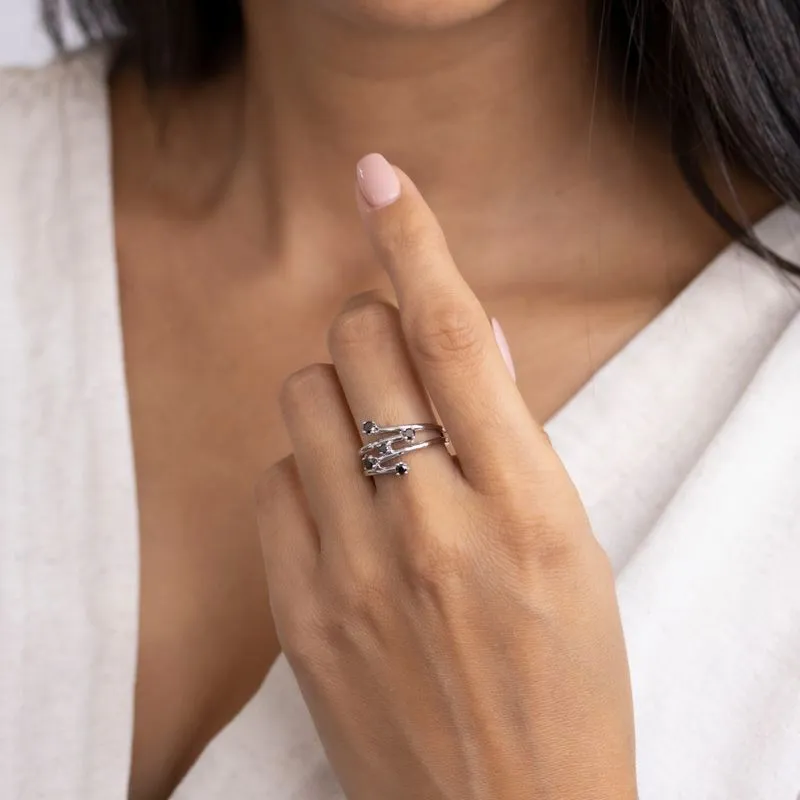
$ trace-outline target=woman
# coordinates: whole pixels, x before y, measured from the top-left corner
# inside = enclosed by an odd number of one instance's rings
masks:
[[[0,491],[2,513],[0,791],[3,798],[395,798],[628,798],[641,797],[792,798],[800,789],[800,491],[800,299],[790,277],[800,256],[795,202],[800,181],[797,2],[658,2],[531,0],[236,1],[75,0],[73,12],[96,45],[38,72],[6,72],[0,80],[0,304],[3,320]],[[59,30],[55,1],[45,6],[51,29]]]

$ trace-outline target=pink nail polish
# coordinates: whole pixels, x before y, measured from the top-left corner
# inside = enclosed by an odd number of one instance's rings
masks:
[[[516,373],[508,342],[501,326],[497,319],[493,318],[491,320],[492,327],[497,344],[512,378],[516,381]]]
[[[399,198],[401,191],[399,179],[394,169],[382,155],[374,153],[361,158],[357,166],[357,180],[360,191],[366,203],[373,209],[378,209],[392,204]]]

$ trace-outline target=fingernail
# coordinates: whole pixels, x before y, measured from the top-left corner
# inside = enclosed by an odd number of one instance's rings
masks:
[[[512,377],[516,382],[516,373],[508,342],[499,321],[495,318],[491,318],[492,327],[497,344]]]
[[[360,191],[365,201],[372,209],[378,209],[392,204],[399,198],[401,191],[399,179],[394,169],[382,155],[374,153],[362,158],[357,165],[357,180]]]

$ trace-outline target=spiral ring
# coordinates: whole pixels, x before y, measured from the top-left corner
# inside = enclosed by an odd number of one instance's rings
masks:
[[[437,445],[447,446],[449,442],[446,430],[441,426],[430,423],[417,423],[401,425],[382,426],[371,420],[361,423],[361,431],[365,437],[373,437],[360,448],[360,452],[363,474],[367,476],[389,475],[404,476],[409,474],[410,468],[407,462],[401,460],[405,455]],[[428,437],[420,440],[420,435]]]

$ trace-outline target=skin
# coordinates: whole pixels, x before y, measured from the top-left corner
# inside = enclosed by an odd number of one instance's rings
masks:
[[[402,194],[393,204],[374,209],[363,203],[366,226],[398,296],[400,311],[368,294],[353,298],[331,326],[328,341],[334,365],[311,365],[287,379],[281,400],[295,453],[267,473],[261,486],[260,517],[270,598],[278,634],[348,800],[417,798],[421,800],[636,799],[633,711],[627,662],[610,564],[591,531],[579,497],[542,429],[534,422],[493,339],[492,329],[480,302],[458,272],[433,214],[404,175]],[[353,469],[352,456],[362,444],[354,418],[433,420],[437,409],[458,455],[456,461],[444,449],[408,456],[410,473],[402,481],[386,476],[367,481]]]
[[[247,6],[248,45],[244,59],[212,83],[147,95],[134,68],[120,68],[111,82],[116,237],[124,340],[140,510],[141,604],[131,796],[135,800],[165,799],[211,739],[257,689],[281,648],[271,616],[252,491],[259,475],[294,450],[278,401],[285,378],[309,363],[328,361],[327,330],[348,297],[371,289],[394,295],[353,203],[352,168],[363,153],[379,150],[412,175],[445,232],[454,261],[487,313],[500,319],[512,346],[521,394],[534,420],[545,421],[697,274],[727,242],[685,189],[661,134],[641,119],[633,131],[588,48],[580,4],[553,0],[452,0],[435,4],[397,0],[252,0]],[[753,218],[768,211],[774,201],[741,176],[733,176],[740,202]]]

